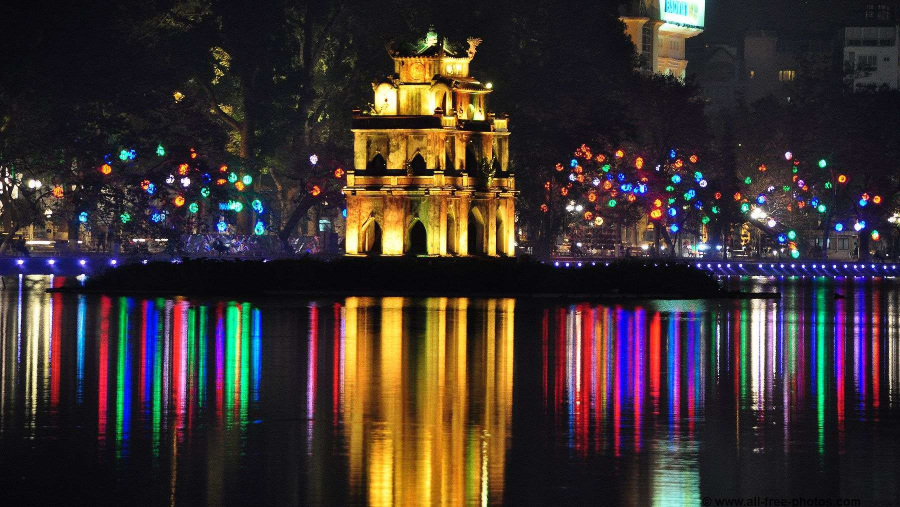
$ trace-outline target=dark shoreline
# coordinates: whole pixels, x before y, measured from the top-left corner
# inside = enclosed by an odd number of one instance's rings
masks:
[[[725,291],[713,276],[690,266],[629,261],[567,269],[523,259],[467,258],[341,258],[330,260],[303,258],[299,259],[264,261],[229,261],[206,259],[124,265],[88,279],[82,287],[74,285],[51,289],[52,292],[152,295],[217,296],[362,296],[531,297],[577,299],[716,299],[724,298],[777,297],[777,294],[744,294]]]

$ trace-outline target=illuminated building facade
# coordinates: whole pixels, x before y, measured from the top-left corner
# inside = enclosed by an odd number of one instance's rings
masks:
[[[394,74],[373,83],[374,102],[369,111],[355,111],[352,126],[354,137],[354,169],[347,172],[346,198],[347,210],[345,250],[348,255],[404,255],[457,256],[473,255],[514,256],[515,186],[508,155],[508,117],[498,117],[488,111],[486,101],[492,87],[490,83],[484,84],[469,76],[469,66],[481,39],[469,38],[467,47],[450,42],[430,30],[425,38],[414,43],[392,45],[387,49],[394,61]]]
[[[634,45],[641,61],[642,68],[649,72],[673,75],[683,80],[688,62],[685,57],[685,43],[687,39],[702,33],[704,27],[705,11],[705,0],[630,0],[621,4],[621,19],[626,27],[626,32]]]

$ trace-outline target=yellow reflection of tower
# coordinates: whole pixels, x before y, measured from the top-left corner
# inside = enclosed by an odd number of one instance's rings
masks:
[[[513,300],[491,300],[472,304],[466,299],[431,298],[419,304],[400,298],[367,299],[347,298],[344,314],[344,336],[345,358],[341,398],[350,463],[350,482],[354,497],[373,505],[451,505],[501,500],[508,430],[511,419],[512,388]],[[473,326],[471,336],[467,333],[473,319],[482,324]]]

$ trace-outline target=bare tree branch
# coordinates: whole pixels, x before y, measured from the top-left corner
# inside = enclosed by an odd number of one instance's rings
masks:
[[[199,78],[198,81],[200,85],[206,93],[210,105],[214,112],[219,116],[230,126],[234,129],[240,132],[242,129],[243,125],[233,117],[227,113],[221,108],[216,99],[215,92],[209,84]]]
[[[316,44],[315,48],[312,53],[312,58],[314,62],[319,59],[324,48],[324,44],[327,39],[330,32],[338,18],[342,14],[342,10],[340,6],[338,6],[330,18],[325,24],[320,35],[320,37]]]

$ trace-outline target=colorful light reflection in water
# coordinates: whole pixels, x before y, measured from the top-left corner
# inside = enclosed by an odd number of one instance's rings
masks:
[[[45,294],[59,279],[25,276],[7,280],[0,296],[0,484],[14,471],[38,492],[42,477],[63,466],[81,488],[117,493],[116,499],[174,503],[401,504],[407,505],[520,503],[592,500],[641,504],[696,504],[704,496],[734,496],[736,483],[741,496],[789,491],[893,501],[897,495],[886,485],[900,447],[893,437],[898,433],[900,289],[885,281],[782,283],[783,299],[718,302],[650,302],[641,305],[551,304],[510,300],[367,298],[287,302],[193,301],[185,299],[141,299]]]

